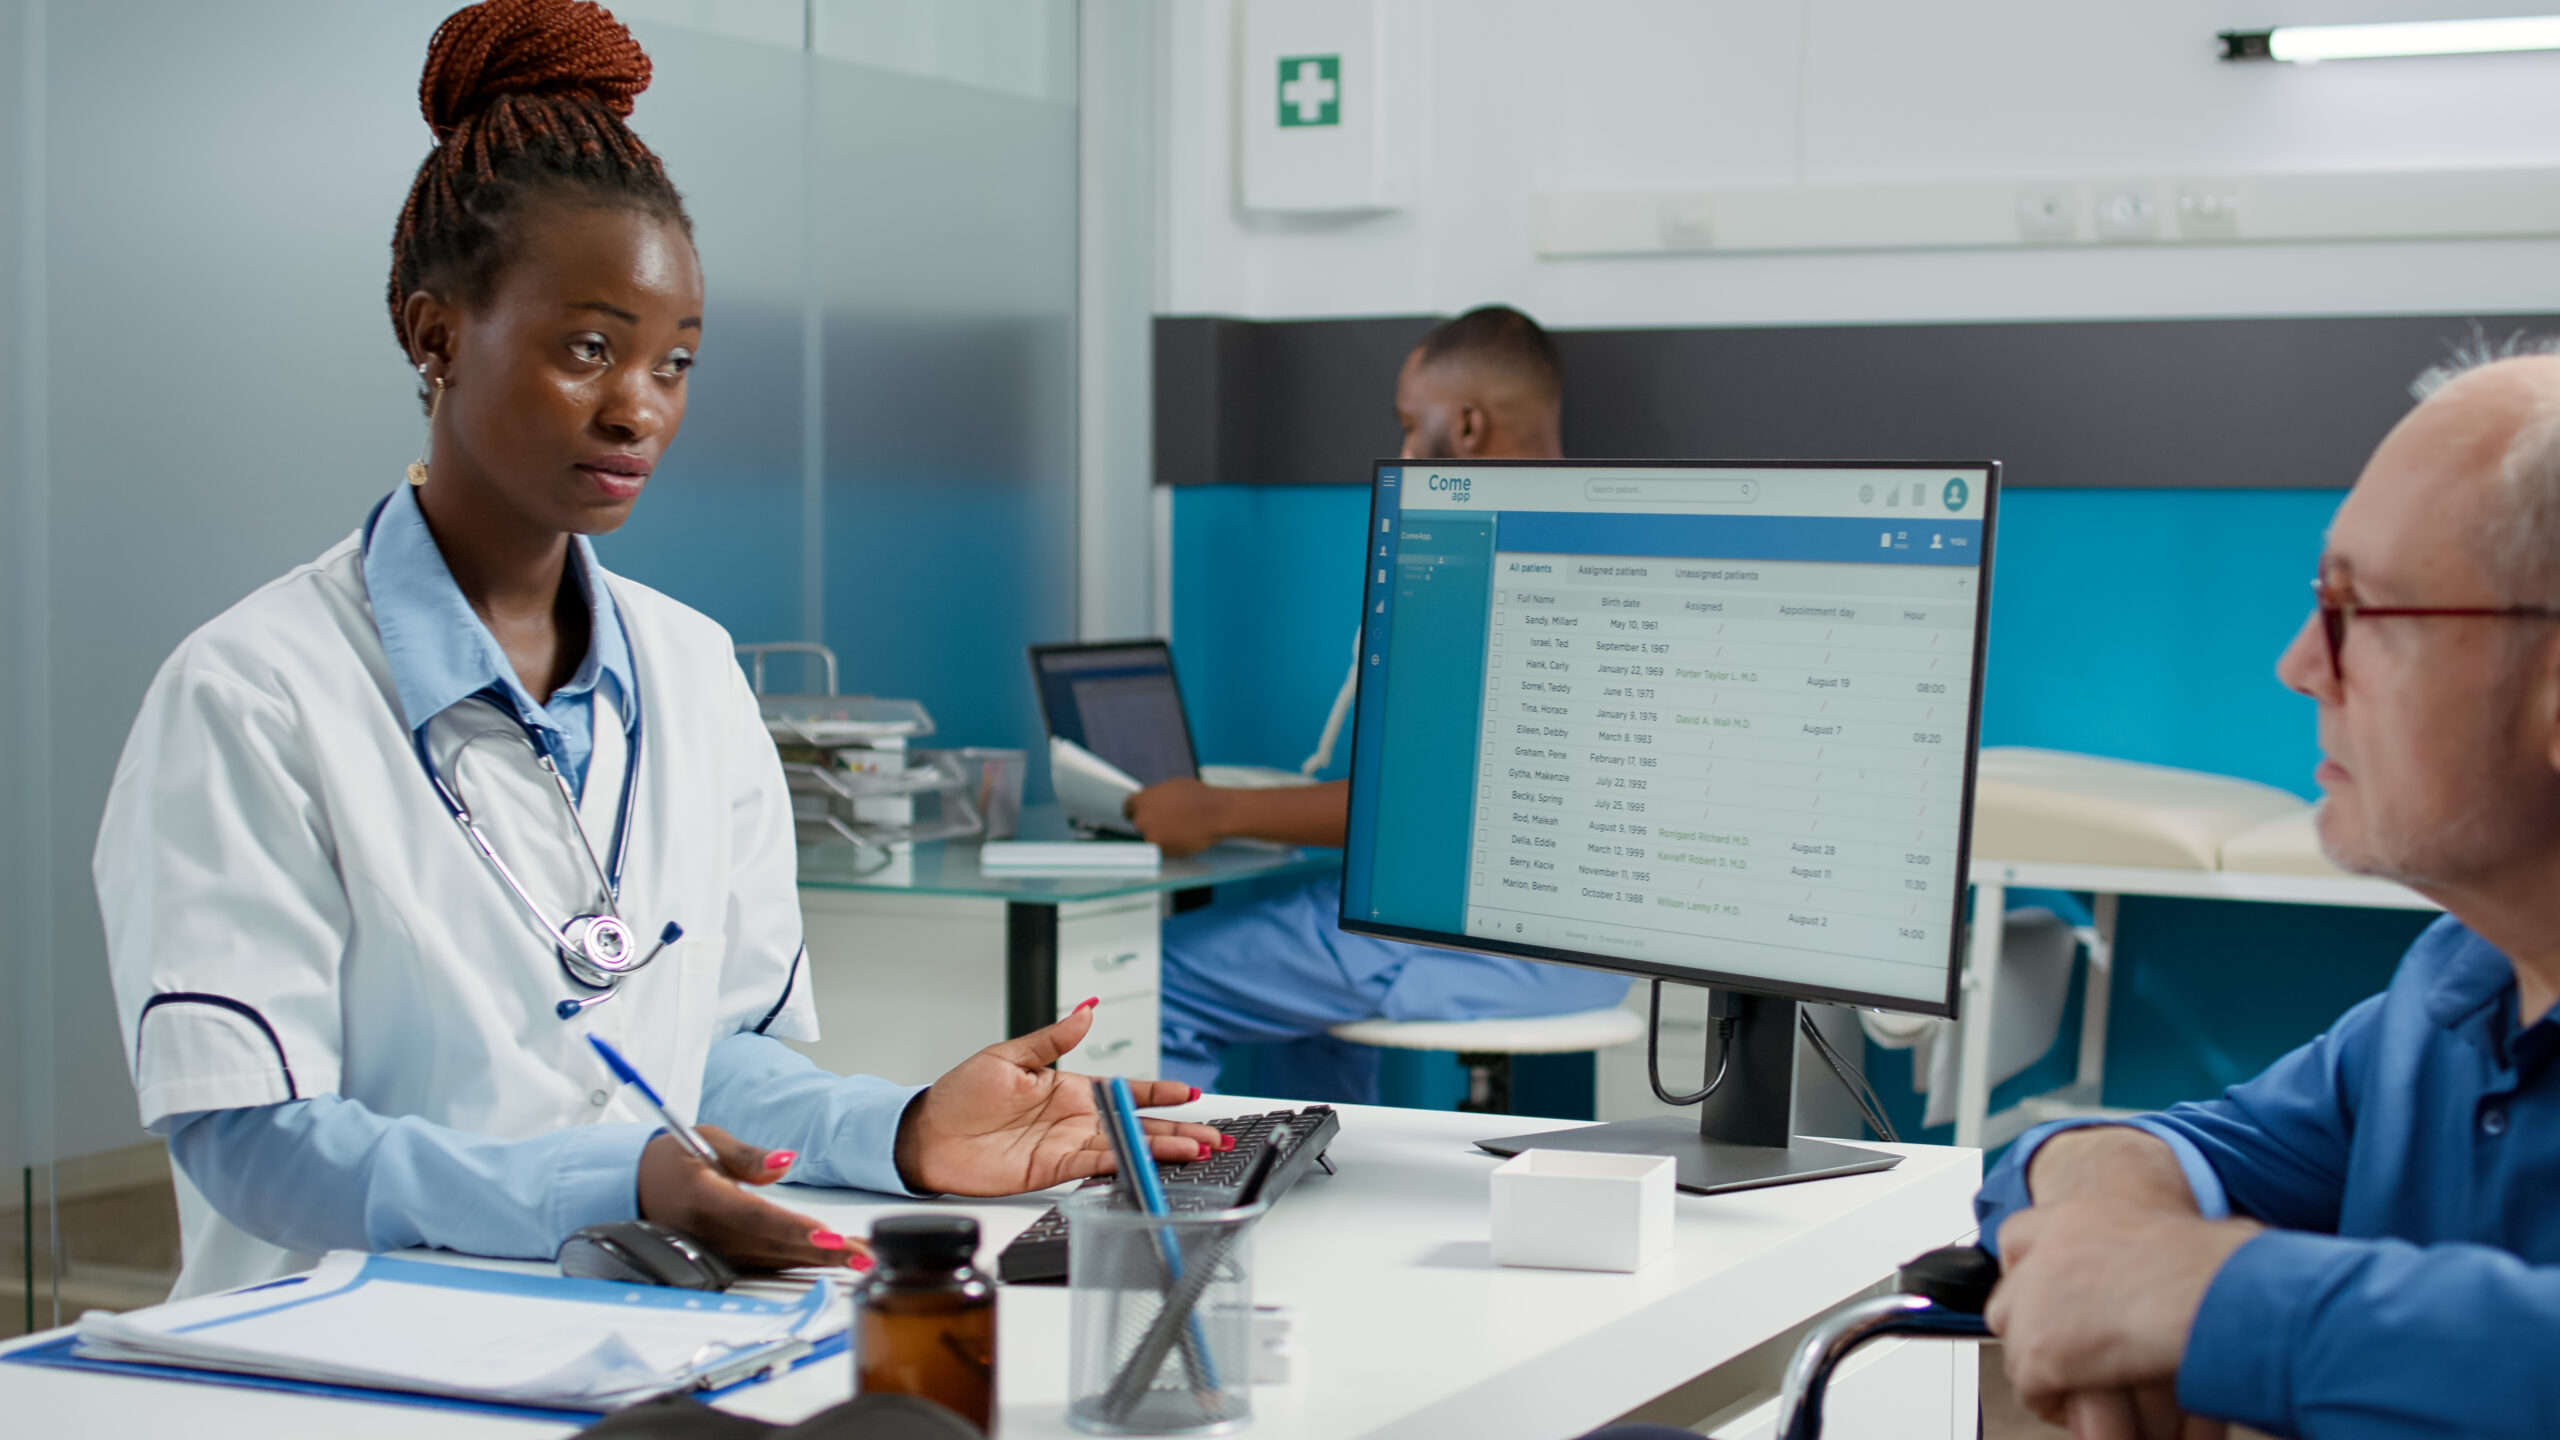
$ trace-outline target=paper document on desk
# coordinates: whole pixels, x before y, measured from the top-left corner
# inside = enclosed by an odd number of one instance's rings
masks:
[[[540,1406],[606,1410],[693,1385],[769,1353],[778,1364],[847,1325],[833,1280],[822,1277],[798,1300],[779,1300],[464,1267],[335,1251],[312,1272],[285,1281],[118,1314],[92,1312],[80,1320],[75,1351],[82,1358],[165,1365]]]
[[[1126,800],[1143,788],[1134,778],[1080,745],[1052,735],[1049,750],[1053,785],[1069,822],[1085,829],[1135,833],[1123,810]]]

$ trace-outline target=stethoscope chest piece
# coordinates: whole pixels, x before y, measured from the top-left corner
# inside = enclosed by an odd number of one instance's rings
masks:
[[[564,965],[577,980],[591,987],[608,988],[638,965],[638,955],[627,926],[619,918],[608,914],[583,914],[572,917],[560,930],[560,952]]]

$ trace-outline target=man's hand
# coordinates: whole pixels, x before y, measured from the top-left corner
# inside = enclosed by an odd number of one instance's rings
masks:
[[[1096,1002],[1088,1000],[1065,1019],[1041,1030],[988,1047],[962,1062],[911,1103],[900,1123],[894,1155],[901,1178],[913,1189],[946,1194],[990,1196],[1027,1192],[1111,1171],[1115,1162],[1108,1138],[1098,1125],[1088,1078],[1048,1068],[1087,1036]],[[1143,1121],[1155,1159],[1178,1162],[1202,1158],[1233,1142],[1211,1127],[1151,1119]],[[1129,1081],[1138,1106],[1174,1105],[1198,1098],[1199,1091],[1178,1082]]]
[[[1123,811],[1143,838],[1156,844],[1167,857],[1183,857],[1215,844],[1233,834],[1229,812],[1237,791],[1209,786],[1194,778],[1176,778],[1145,788],[1128,798]]]
[[[1998,1237],[2004,1273],[1985,1314],[1991,1329],[2003,1339],[2006,1371],[2021,1401],[2049,1422],[2073,1424],[2075,1436],[2125,1440],[2181,1433],[2159,1428],[2174,1416],[2174,1380],[2205,1291],[2229,1255],[2263,1228],[2249,1221],[2209,1221],[2145,1205],[2103,1200],[2071,1200],[2018,1212],[2002,1226]]]
[[[769,1185],[784,1177],[796,1156],[786,1151],[768,1151],[743,1143],[718,1126],[695,1127],[722,1161],[717,1171],[699,1161],[668,1134],[657,1135],[645,1145],[636,1178],[640,1217],[687,1231],[740,1268],[759,1269],[844,1265],[867,1271],[873,1264],[866,1244],[839,1235],[810,1217],[798,1215],[738,1187]]]

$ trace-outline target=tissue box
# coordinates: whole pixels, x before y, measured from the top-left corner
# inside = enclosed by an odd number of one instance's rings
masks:
[[[1529,1149],[1492,1171],[1493,1259],[1503,1265],[1633,1272],[1670,1246],[1677,1165],[1671,1157]]]

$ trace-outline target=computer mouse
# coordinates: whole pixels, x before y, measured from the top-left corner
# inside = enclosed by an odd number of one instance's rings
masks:
[[[696,1237],[673,1227],[641,1219],[592,1225],[579,1230],[563,1241],[557,1256],[558,1269],[564,1276],[712,1291],[725,1290],[739,1278],[734,1267]]]

